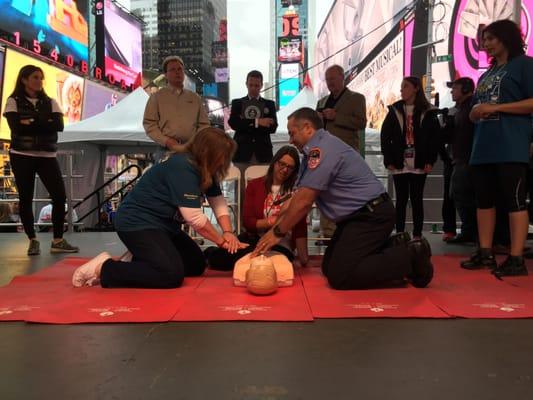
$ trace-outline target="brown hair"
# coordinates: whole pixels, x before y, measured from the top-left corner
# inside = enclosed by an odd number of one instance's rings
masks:
[[[298,153],[295,147],[287,145],[280,148],[273,157],[271,161],[265,177],[265,185],[267,192],[270,192],[273,184],[274,164],[282,158],[283,156],[288,155],[292,158],[295,163],[295,167],[294,168],[287,178],[281,185],[280,194],[288,193],[292,191],[298,175],[300,165],[300,161]]]
[[[237,145],[230,136],[220,129],[212,127],[208,127],[198,132],[185,146],[185,150],[191,154],[192,161],[200,175],[200,186],[203,191],[207,190],[214,182],[219,183],[224,179],[228,172],[233,157],[237,148]]]

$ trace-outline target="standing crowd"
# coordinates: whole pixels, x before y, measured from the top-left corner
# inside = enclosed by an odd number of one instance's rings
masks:
[[[360,154],[360,136],[367,124],[365,96],[346,88],[344,70],[338,64],[328,67],[325,76],[329,94],[319,100],[315,108],[299,108],[288,117],[290,144],[274,154],[271,137],[278,127],[275,104],[260,95],[264,79],[259,71],[249,71],[246,80],[247,96],[232,101],[229,123],[235,133],[233,138],[223,131],[211,127],[199,95],[184,88],[184,61],[176,55],[165,59],[162,66],[168,86],[151,95],[145,108],[144,125],[147,135],[160,145],[162,161],[148,170],[121,204],[114,219],[117,234],[128,249],[130,256],[117,260],[104,252],[77,269],[72,277],[73,286],[178,288],[186,276],[202,275],[206,266],[229,271],[240,257],[250,253],[252,257],[274,250],[304,265],[308,262],[306,217],[315,204],[320,211],[322,235],[327,245],[321,268],[331,287],[344,290],[389,286],[407,281],[416,287],[426,287],[432,280],[431,248],[424,236],[424,190],[427,178],[440,155],[445,165],[444,239],[452,243],[477,241],[477,251],[460,265],[466,269],[490,268],[496,277],[528,274],[522,257],[529,224],[526,199],[532,179],[528,179],[533,106],[533,59],[525,55],[525,45],[518,25],[508,20],[492,22],[482,31],[481,44],[493,62],[476,85],[470,77],[459,77],[448,83],[455,106],[449,110],[439,110],[427,101],[420,78],[412,76],[404,77],[400,89],[400,100],[390,105],[381,129],[382,160],[394,183],[395,203]],[[20,217],[29,240],[28,255],[38,254],[40,249],[33,226],[32,202],[34,175],[38,173],[51,196],[54,234],[50,252],[75,252],[79,250],[64,239],[65,191],[57,159],[57,133],[63,129],[63,115],[56,102],[44,93],[42,69],[30,65],[21,68],[13,94],[9,97],[4,112],[12,133],[10,158],[20,199]],[[237,236],[220,186],[232,163],[241,171],[244,232]],[[498,266],[492,253],[497,214],[508,221],[510,249],[506,260]],[[186,224],[215,245],[204,252],[184,231]],[[266,175],[246,182],[244,170],[253,165],[265,165]],[[221,230],[216,229],[202,211],[207,199]],[[406,232],[407,203],[412,204],[413,234]],[[461,220],[461,233],[456,235],[455,208]]]

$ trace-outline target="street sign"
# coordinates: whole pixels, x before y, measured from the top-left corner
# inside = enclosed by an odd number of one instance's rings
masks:
[[[444,62],[448,62],[452,60],[452,56],[453,55],[450,54],[446,55],[436,56],[434,59],[434,63]]]

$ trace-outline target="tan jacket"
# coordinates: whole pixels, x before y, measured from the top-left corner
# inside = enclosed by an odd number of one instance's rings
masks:
[[[349,90],[347,87],[335,105],[336,116],[334,121],[327,121],[326,130],[333,134],[358,151],[359,151],[359,132],[363,130],[366,126],[366,102],[365,98],[362,94]],[[320,111],[325,108],[326,103],[330,95],[327,95],[319,100],[317,104],[317,110]]]
[[[143,121],[144,128],[148,136],[160,145],[165,146],[166,140],[170,137],[182,142],[186,142],[200,130],[210,126],[207,114],[203,105],[201,97],[189,90],[185,89],[179,94],[171,88],[161,88],[158,92],[151,95],[146,105]]]

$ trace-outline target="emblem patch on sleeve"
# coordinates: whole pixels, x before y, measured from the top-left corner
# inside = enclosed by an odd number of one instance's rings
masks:
[[[315,169],[319,164],[321,160],[321,152],[320,148],[315,147],[310,150],[308,158],[308,168],[311,169]]]

